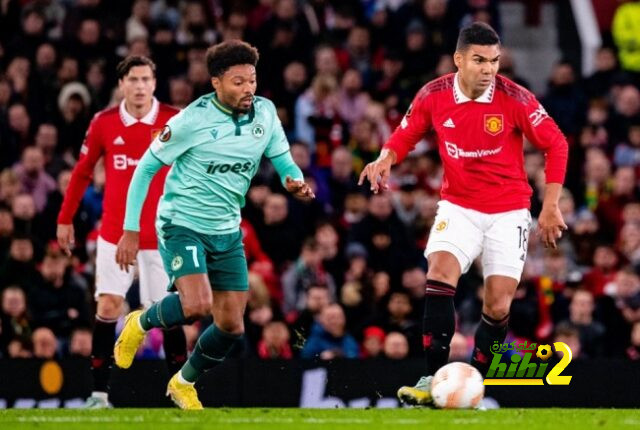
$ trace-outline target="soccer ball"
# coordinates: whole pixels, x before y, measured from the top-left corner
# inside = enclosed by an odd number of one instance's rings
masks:
[[[479,371],[470,365],[462,362],[454,362],[446,365],[439,369],[435,374],[432,381],[431,392],[434,403],[438,408],[457,409],[474,408],[478,406],[484,395],[484,390],[483,379]]]

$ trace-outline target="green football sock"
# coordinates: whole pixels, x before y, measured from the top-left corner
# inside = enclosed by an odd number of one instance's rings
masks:
[[[181,371],[182,377],[189,382],[195,382],[201,374],[214,368],[224,360],[231,348],[241,336],[232,334],[221,330],[215,324],[211,324],[201,335],[197,341],[194,351],[188,361],[186,362]]]
[[[144,330],[148,330],[155,327],[164,328],[170,328],[190,322],[185,317],[178,294],[171,294],[160,301],[155,303],[141,315],[140,322],[141,325]]]

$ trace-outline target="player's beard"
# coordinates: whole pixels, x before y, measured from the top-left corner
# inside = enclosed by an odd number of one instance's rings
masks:
[[[247,99],[245,98],[241,98],[237,104],[235,110],[239,113],[244,114],[250,111],[253,101],[253,95],[250,100],[249,104],[246,108],[242,107],[242,103]]]

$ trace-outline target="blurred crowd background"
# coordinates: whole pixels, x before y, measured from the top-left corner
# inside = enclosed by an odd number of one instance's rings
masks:
[[[74,222],[77,236],[74,256],[68,259],[55,244],[56,217],[89,122],[96,112],[120,102],[114,66],[127,54],[149,55],[157,64],[157,99],[180,108],[211,89],[204,57],[208,45],[239,37],[259,47],[258,93],[273,99],[290,141],[293,157],[315,189],[317,200],[306,204],[288,197],[269,164],[264,162],[249,191],[242,224],[250,272],[250,298],[246,316],[246,346],[237,354],[266,358],[353,358],[422,356],[421,331],[426,263],[423,252],[436,210],[442,170],[437,148],[428,136],[392,174],[391,191],[373,196],[356,182],[363,165],[375,159],[383,143],[398,124],[416,91],[430,79],[455,71],[451,57],[460,27],[475,20],[488,22],[501,32],[500,4],[493,0],[156,0],[114,1],[96,0],[0,0],[0,356],[7,358],[83,356],[90,355],[95,251],[103,201],[104,169],[99,165]],[[554,64],[544,92],[536,94],[566,135],[570,146],[568,173],[560,204],[568,229],[556,250],[545,250],[532,228],[525,271],[512,306],[508,341],[564,341],[572,348],[574,360],[613,356],[640,360],[640,205],[637,174],[640,163],[640,2],[595,1],[603,43],[587,76],[569,55]],[[481,310],[482,276],[476,266],[460,280],[456,297],[458,319],[450,359],[468,360]],[[532,215],[539,214],[544,185],[544,156],[528,145],[524,155],[529,180],[533,188]],[[528,88],[507,48],[501,60],[501,73]],[[160,331],[149,336],[141,356],[162,356]],[[207,320],[185,327],[191,346]],[[140,305],[135,284],[127,298],[131,309]]]

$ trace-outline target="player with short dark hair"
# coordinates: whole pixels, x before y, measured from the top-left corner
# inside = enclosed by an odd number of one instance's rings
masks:
[[[503,342],[506,336],[510,305],[520,279],[526,256],[528,235],[531,227],[530,200],[532,193],[523,164],[523,136],[544,152],[546,159],[546,183],[543,207],[538,219],[540,234],[545,245],[555,247],[555,242],[566,228],[558,204],[566,169],[568,146],[565,138],[541,105],[530,92],[498,74],[501,42],[494,30],[486,24],[475,23],[461,30],[454,58],[458,71],[429,82],[418,92],[400,125],[384,146],[378,159],[364,168],[359,182],[369,179],[373,193],[386,189],[391,166],[403,160],[407,154],[427,132],[434,130],[444,168],[441,199],[425,252],[428,262],[423,330],[423,343],[426,356],[426,375],[413,387],[402,387],[398,392],[399,398],[406,403],[426,405],[431,403],[430,386],[431,375],[448,361],[450,342],[455,330],[455,314],[453,297],[461,274],[467,272],[474,260],[481,255],[484,280],[484,300],[481,320],[476,333],[472,364],[485,374],[491,357],[490,348],[494,342]]]
[[[156,86],[155,65],[149,58],[138,56],[129,56],[117,65],[118,85],[125,98],[118,106],[98,112],[92,120],[81,148],[79,160],[72,173],[68,188],[58,217],[57,236],[60,245],[70,256],[74,241],[73,217],[92,178],[94,168],[99,159],[103,157],[106,175],[103,210],[97,248],[95,284],[97,305],[92,342],[92,371],[95,388],[85,404],[89,408],[108,408],[108,384],[115,338],[115,328],[117,320],[122,313],[124,298],[134,279],[134,273],[120,270],[115,262],[116,245],[122,233],[122,226],[125,214],[126,192],[136,165],[151,143],[155,134],[159,133],[169,119],[177,113],[176,109],[158,102],[153,95]],[[163,287],[168,281],[158,250],[154,226],[156,209],[168,169],[164,168],[153,182],[142,215],[140,242],[141,250],[137,257],[141,303],[146,307],[166,296],[168,292]],[[186,361],[186,341],[182,329],[164,331],[164,348],[170,372],[179,367]]]
[[[149,183],[162,166],[172,164],[158,210],[157,229],[161,252],[166,270],[170,277],[170,288],[176,288],[179,294],[157,303],[145,312],[137,311],[129,314],[114,350],[116,364],[122,368],[129,368],[147,330],[156,327],[175,327],[209,314],[213,315],[214,323],[202,333],[189,360],[169,381],[167,393],[181,409],[203,409],[193,385],[200,375],[221,363],[234,344],[240,340],[244,332],[243,316],[247,300],[248,276],[240,226],[240,210],[245,202],[245,195],[264,155],[272,162],[286,189],[299,198],[313,198],[314,194],[291,157],[288,143],[274,105],[270,100],[255,95],[257,50],[246,42],[228,41],[208,49],[207,56],[214,91],[197,99],[170,121],[140,161],[129,189],[124,231],[118,246],[117,261],[123,268],[131,264],[137,252],[140,211]]]

